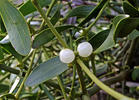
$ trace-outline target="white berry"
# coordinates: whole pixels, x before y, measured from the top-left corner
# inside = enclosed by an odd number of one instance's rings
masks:
[[[91,55],[93,50],[93,49],[92,45],[88,42],[83,42],[79,44],[77,48],[77,50],[80,56],[83,57],[87,57]]]
[[[68,49],[64,49],[60,51],[59,55],[61,62],[66,63],[71,63],[75,58],[74,52],[72,50]]]

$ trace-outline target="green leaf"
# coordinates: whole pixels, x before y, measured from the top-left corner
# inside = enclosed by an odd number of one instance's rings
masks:
[[[9,36],[10,41],[12,45],[17,52],[22,55],[26,55],[30,52],[31,46],[31,39],[29,30],[27,25],[23,17],[17,9],[11,4],[6,0],[0,0],[0,13],[5,26]]]
[[[139,11],[131,4],[127,1],[124,1],[123,4],[123,8],[125,13],[130,15],[132,17],[139,17]]]
[[[100,75],[106,72],[107,72],[108,66],[108,64],[98,64],[96,67],[96,75]]]
[[[54,11],[51,11],[51,13],[50,13],[52,16],[50,20],[53,25],[55,25],[58,21],[60,17],[60,13],[61,5],[59,5],[61,4],[57,5],[53,7]],[[43,29],[47,29],[48,28],[47,23],[42,29],[43,31]],[[53,12],[54,14],[53,15],[51,14]]]
[[[132,78],[134,81],[138,79],[139,79],[139,67],[138,67],[134,69],[132,73]]]
[[[3,33],[7,32],[6,31],[6,29],[3,22],[1,16],[0,18],[0,28]]]
[[[131,4],[138,9],[139,7],[139,0],[128,0],[127,1],[131,3],[129,4]]]
[[[123,38],[121,37],[125,37],[126,36],[139,26],[139,18],[132,18],[128,17],[130,18],[126,18],[119,22],[117,26],[116,25],[115,33],[115,37],[118,37],[116,36]]]
[[[116,16],[113,20],[113,24],[109,34],[107,38],[100,47],[95,50],[94,53],[98,53],[106,50],[112,48],[115,44],[115,37],[114,39],[115,34],[115,30],[119,22],[123,20],[124,19],[128,18],[130,16],[124,15],[118,15],[120,16]]]
[[[0,59],[1,61],[4,57],[3,52],[1,47],[0,49]]]
[[[19,11],[25,16],[35,11],[36,11],[36,9],[32,3],[31,0],[29,0],[19,8]],[[51,0],[38,0],[39,4],[41,7],[48,6],[51,2]]]
[[[0,95],[0,98],[5,98],[5,97],[9,99],[15,100],[16,99],[14,95],[12,94],[7,93],[7,94]]]
[[[41,64],[34,69],[27,79],[27,82],[26,80],[25,85],[30,86],[37,85],[46,81],[53,78],[58,75],[62,73],[63,72],[68,69],[67,64],[65,64],[60,61],[58,56],[56,57],[55,57]]]
[[[0,84],[0,94],[9,90],[9,86],[4,84]]]
[[[87,5],[81,5],[83,6],[79,6],[75,8],[68,12],[64,19],[68,19],[67,18],[76,16],[77,17],[86,17],[91,11],[94,7],[95,6]]]
[[[41,83],[40,88],[43,89],[45,94],[47,95],[50,100],[55,100],[55,97],[52,95],[44,84],[42,84]]]
[[[53,25],[55,25],[58,20],[59,20],[60,16],[60,4],[59,6],[58,4],[57,9],[54,13],[54,14],[51,18],[51,20],[50,20]]]
[[[97,16],[102,7],[104,6],[107,1],[108,0],[101,0],[99,4],[90,12],[84,20],[80,23],[79,24],[78,26],[82,26],[93,18]]]
[[[108,29],[109,30],[104,30],[98,33],[89,40],[89,41],[93,47],[94,51],[95,50],[99,47],[100,47],[100,46],[106,39],[109,34],[110,30]]]
[[[6,44],[1,44],[1,48],[5,50],[7,52],[11,54],[20,61],[22,60],[23,56],[22,56],[15,51],[15,50],[10,43]]]
[[[136,30],[133,30],[128,36],[129,41],[130,40],[134,40],[135,38],[139,37],[139,31],[135,29]]]
[[[47,29],[46,29],[40,32],[34,39],[32,46],[33,48],[37,48],[49,42],[53,39],[54,39],[55,36],[53,34],[49,28]],[[59,33],[67,29],[75,27],[76,26],[68,25],[64,25],[62,26],[56,27],[56,29]]]

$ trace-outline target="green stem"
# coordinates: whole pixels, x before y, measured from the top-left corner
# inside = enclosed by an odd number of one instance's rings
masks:
[[[35,57],[36,49],[35,51],[34,49],[33,54],[29,67],[29,68],[20,86],[15,95],[16,98],[18,99],[19,96],[23,87],[26,80],[32,69],[33,62]]]
[[[50,28],[53,33],[57,38],[64,48],[68,48],[68,46],[64,40],[63,40],[61,36],[54,27],[45,14],[45,13],[40,6],[37,0],[32,0],[33,3],[36,8],[39,12],[41,16],[42,16],[44,20],[47,24],[49,28]]]
[[[57,79],[61,89],[64,97],[66,99],[64,100],[69,100],[66,94],[64,87],[60,78],[60,76],[57,76]]]
[[[118,83],[116,82],[120,82],[126,79],[130,74],[130,70],[126,70],[124,71],[123,71],[118,74],[107,79],[103,81],[102,82],[107,85],[110,86],[113,84]],[[89,89],[88,90],[89,95],[93,95],[97,93],[98,92],[100,91],[98,90],[102,90],[96,85],[95,85]],[[100,80],[102,78],[101,76]]]
[[[132,40],[131,45],[128,52],[127,51],[128,54],[127,59],[125,63],[127,65],[131,66],[132,60],[133,57],[135,52],[134,53],[136,46],[136,44],[139,38],[135,38],[137,39]]]
[[[100,11],[97,16],[94,22],[89,25],[85,30],[82,35],[86,35],[90,29],[94,26],[101,16],[109,1],[110,0],[107,0],[107,4],[106,2],[105,4]]]
[[[11,55],[10,55],[5,58],[1,60],[0,59],[0,64],[8,60],[13,56]]]
[[[9,77],[11,73],[7,72],[9,73],[7,73],[0,79],[0,83],[4,81],[7,77]]]
[[[48,97],[50,100],[55,100],[54,96],[52,96],[52,95],[44,85],[45,84],[42,84],[41,83],[40,88],[44,90],[44,92]]]
[[[61,89],[59,85],[52,80],[49,80],[45,82],[46,86],[48,86],[49,88],[49,86],[59,90]],[[64,89],[66,93],[70,92],[69,88],[64,87]]]
[[[31,56],[33,52],[32,52],[22,60],[22,63],[26,62],[30,57]]]
[[[74,99],[74,96],[72,95],[74,88],[75,81],[76,75],[76,67],[77,66],[73,65],[73,77],[71,86],[71,90],[69,94],[69,97],[72,99]]]
[[[46,13],[47,18],[48,17],[52,9],[52,8],[54,5],[56,1],[57,0],[52,0],[52,1]],[[46,21],[42,20],[42,24],[40,26],[40,31],[42,29],[45,24],[45,22]]]
[[[46,13],[46,17],[48,17],[54,5],[57,0],[52,0],[50,5]]]
[[[96,69],[94,59],[95,59],[95,55],[93,54],[91,57],[92,70],[93,70],[94,75],[96,75]]]
[[[76,64],[78,76],[79,76],[79,80],[81,89],[84,95],[85,93],[86,95],[87,91],[85,85],[84,79],[83,72],[81,68],[78,64]]]
[[[43,52],[44,50],[45,59],[48,60],[49,58],[48,52],[46,50],[44,46],[42,46]]]
[[[91,72],[90,71],[82,61],[81,61],[78,57],[77,62],[80,66],[85,72],[92,80],[93,81],[103,90],[109,94],[110,95],[119,100],[126,100],[124,99],[129,100],[135,100],[132,98],[130,98],[119,93],[110,88],[106,85],[102,83],[98,78],[97,80],[97,77]]]

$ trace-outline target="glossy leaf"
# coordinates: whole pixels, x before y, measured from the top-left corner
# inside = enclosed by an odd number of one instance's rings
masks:
[[[32,45],[33,48],[37,48],[49,42],[55,37],[51,31],[50,29],[46,29],[46,30],[41,31],[35,38]],[[57,27],[56,28],[56,29],[59,33],[67,29],[74,27],[75,26],[69,25],[65,25]]]
[[[94,51],[95,50],[99,47],[100,47],[100,46],[106,39],[109,34],[110,30],[108,29],[109,30],[104,30],[98,33],[89,40],[89,41],[93,47]]]
[[[130,15],[132,17],[139,17],[139,11],[131,4],[127,1],[124,1],[123,4],[123,8],[125,13]]]
[[[26,55],[30,52],[31,46],[31,42],[30,33],[28,27],[28,26],[25,21],[23,17],[17,9],[11,4],[6,0],[0,0],[0,13],[5,26],[9,36],[10,41],[12,45],[17,52],[22,55]]]
[[[65,17],[64,19],[68,19],[67,18],[76,16],[77,17],[86,17],[91,11],[94,7],[95,6],[87,5],[82,5],[84,6],[79,6],[73,9],[69,12],[68,13]]]
[[[115,34],[115,30],[119,22],[123,20],[124,19],[128,18],[130,16],[124,15],[120,15],[116,17],[113,19],[113,24],[109,34],[107,38],[100,47],[95,50],[94,53],[98,53],[106,50],[112,48],[115,44],[115,37],[114,39]]]
[[[34,69],[27,79],[26,83],[24,83],[28,86],[30,86],[37,85],[46,81],[55,77],[63,72],[68,69],[67,64],[65,64],[60,61],[58,56],[56,57],[55,57],[41,64]]]
[[[26,1],[28,2],[24,2],[26,3],[22,5],[19,9],[21,13],[25,16],[35,11],[36,11],[36,9],[32,3],[31,0]],[[51,0],[38,0],[39,3],[41,7],[48,6],[51,2]]]
[[[97,16],[102,7],[104,6],[107,1],[108,0],[101,0],[99,4],[90,12],[87,16],[79,25],[80,26],[82,26],[93,18]]]
[[[136,30],[134,30],[129,34],[128,38],[129,40],[133,40],[138,37],[139,37],[139,31],[135,29]]]

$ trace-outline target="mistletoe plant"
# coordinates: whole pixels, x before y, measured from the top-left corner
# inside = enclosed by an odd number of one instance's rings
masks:
[[[23,100],[25,99],[30,100],[63,100],[91,100],[92,97],[95,100],[112,100],[116,99],[119,100],[134,100],[139,97],[138,95],[139,91],[138,83],[139,79],[139,67],[138,58],[139,38],[139,4],[138,0],[126,0],[122,1],[114,0],[52,0],[27,0],[18,2],[18,0],[12,1],[4,0],[0,0],[0,70],[0,100],[10,100],[8,99]],[[99,97],[100,90],[105,91],[103,96]],[[135,85],[127,85],[130,83]]]

